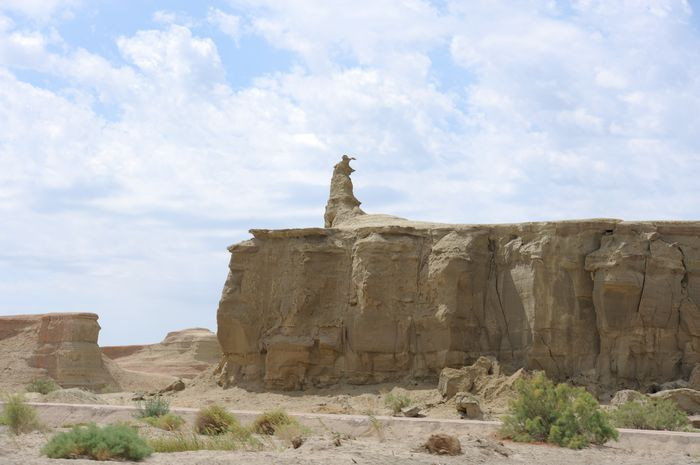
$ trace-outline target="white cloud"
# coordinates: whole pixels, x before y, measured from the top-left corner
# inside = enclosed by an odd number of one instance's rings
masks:
[[[0,11],[7,11],[21,14],[27,18],[41,23],[48,22],[59,18],[64,19],[71,16],[73,10],[82,3],[81,0],[3,0],[0,4]]]
[[[210,7],[207,16],[207,21],[215,25],[225,34],[231,37],[237,42],[241,34],[241,17],[225,13],[217,8]]]
[[[153,16],[164,25],[117,38],[118,59],[65,42],[50,31],[0,18],[0,212],[9,219],[0,231],[0,249],[13,252],[0,257],[7,269],[43,270],[51,288],[67,302],[99,302],[113,322],[121,310],[99,295],[135,294],[129,303],[135,313],[147,306],[171,308],[185,321],[191,304],[182,302],[182,289],[197,288],[203,314],[213,314],[226,260],[225,245],[244,236],[247,227],[320,225],[331,167],[341,153],[357,155],[355,185],[365,210],[451,222],[494,222],[601,216],[633,218],[691,218],[698,217],[696,175],[700,167],[697,125],[700,112],[700,41],[687,24],[689,12],[681,3],[643,3],[578,2],[572,14],[539,2],[453,2],[439,9],[426,2],[291,3],[248,0],[243,11],[208,10],[206,19],[234,38],[253,33],[296,55],[292,69],[261,75],[242,88],[230,86],[217,44],[192,22],[189,26],[165,11]],[[4,302],[21,302],[35,291],[16,276],[12,285],[0,285]],[[50,90],[21,80],[27,69],[65,82]],[[114,114],[105,115],[99,105],[113,105]]]

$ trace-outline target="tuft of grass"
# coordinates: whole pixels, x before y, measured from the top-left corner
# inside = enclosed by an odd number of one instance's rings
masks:
[[[529,379],[521,379],[516,383],[517,398],[511,401],[509,414],[503,418],[503,424],[500,431],[503,436],[519,442],[547,442],[570,448],[577,449],[585,447],[591,443],[602,444],[609,440],[618,438],[618,432],[610,423],[607,414],[600,409],[598,402],[585,389],[573,387],[564,383],[556,385],[541,372]]]
[[[136,417],[141,418],[152,418],[164,416],[169,413],[170,407],[170,401],[160,396],[155,396],[144,401],[143,403],[139,402]]]
[[[27,392],[34,392],[39,393],[44,395],[57,390],[61,387],[51,378],[37,378],[28,384],[26,388]]]
[[[290,425],[299,425],[297,420],[290,417],[285,411],[278,409],[274,410],[264,412],[255,419],[251,427],[253,431],[259,434],[274,435],[275,433],[280,427]]]
[[[90,423],[87,427],[77,426],[67,432],[56,433],[40,451],[49,458],[87,458],[95,460],[124,460],[139,461],[152,454],[152,450],[143,438],[139,436],[136,430],[124,424],[109,425],[102,428]]]
[[[26,404],[21,393],[7,396],[0,418],[2,418],[2,423],[8,426],[10,432],[16,435],[42,429],[42,426],[38,419],[38,416],[35,408]]]
[[[155,452],[166,453],[205,450],[236,450],[241,449],[254,450],[258,450],[262,448],[262,443],[250,434],[244,438],[231,432],[215,436],[207,436],[203,437],[193,433],[187,434],[179,433],[175,435],[161,437],[150,440],[149,444]]]
[[[143,421],[152,426],[163,430],[170,431],[174,431],[178,430],[185,424],[185,420],[180,416],[176,414],[169,412],[164,415],[156,417],[146,417],[142,418]]]
[[[195,431],[201,434],[213,436],[223,434],[227,432],[233,432],[237,434],[244,434],[245,429],[240,424],[237,418],[223,407],[215,404],[201,409],[198,412],[195,421]]]
[[[391,410],[393,414],[397,414],[401,412],[402,409],[410,406],[412,401],[407,395],[403,394],[394,394],[392,391],[385,396],[384,401],[385,406]]]
[[[690,423],[686,414],[670,399],[654,399],[650,398],[634,401],[626,402],[610,412],[611,420],[616,427],[627,428],[656,430],[687,431],[690,429]]]

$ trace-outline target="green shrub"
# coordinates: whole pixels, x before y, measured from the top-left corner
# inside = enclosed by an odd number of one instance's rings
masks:
[[[41,424],[38,419],[37,413],[35,408],[26,404],[21,394],[16,394],[7,396],[1,415],[3,424],[6,424],[11,432],[16,435],[41,429]]]
[[[201,434],[210,435],[219,435],[231,431],[239,432],[242,428],[237,418],[223,407],[218,405],[212,405],[208,407],[200,409],[195,420],[195,431]]]
[[[158,417],[168,414],[170,407],[170,401],[160,396],[156,396],[146,400],[138,405],[138,411],[136,414],[137,417],[142,418]]]
[[[407,395],[403,394],[395,394],[391,392],[385,396],[384,402],[385,406],[391,410],[394,414],[398,414],[402,409],[411,406],[411,399]]]
[[[631,401],[621,405],[610,412],[611,418],[616,427],[627,428],[659,430],[683,431],[689,429],[689,421],[687,415],[677,407],[677,405],[670,399],[654,399],[650,398],[639,401]]]
[[[180,429],[184,425],[185,421],[182,417],[173,413],[167,413],[161,416],[155,417],[144,417],[143,420],[150,425],[167,431],[175,431]]]
[[[264,412],[255,419],[251,428],[255,432],[259,434],[273,435],[281,426],[288,425],[297,425],[298,423],[295,419],[291,418],[287,413],[279,409]]]
[[[250,434],[244,438],[240,437],[233,433],[227,433],[216,436],[201,437],[195,434],[181,434],[154,438],[148,442],[155,452],[164,453],[169,453],[202,450],[236,450],[242,448],[254,450],[258,450],[262,447],[262,443]]]
[[[135,429],[123,424],[108,425],[102,428],[90,423],[87,427],[76,426],[68,432],[62,432],[53,436],[40,452],[50,458],[87,458],[97,460],[126,460],[139,461],[153,452],[144,439],[139,436]]]
[[[596,400],[582,388],[573,387],[564,383],[556,385],[541,372],[529,379],[521,379],[516,383],[517,398],[510,403],[509,414],[503,418],[501,433],[504,437],[523,442],[548,442],[575,449],[583,448],[591,443],[602,444],[611,439],[617,439],[618,435],[617,430],[611,426],[605,412],[601,410]]]
[[[45,395],[51,392],[61,389],[52,378],[37,378],[32,381],[26,388],[27,392],[33,392],[40,393]]]

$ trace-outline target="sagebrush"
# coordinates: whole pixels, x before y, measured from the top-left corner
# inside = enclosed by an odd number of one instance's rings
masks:
[[[623,428],[681,431],[689,430],[690,424],[687,415],[681,410],[678,407],[674,401],[670,399],[654,399],[651,398],[627,402],[610,411],[611,418],[615,426]]]
[[[210,435],[219,435],[228,432],[232,432],[236,434],[245,434],[243,428],[237,418],[223,407],[215,404],[201,409],[198,412],[195,421],[195,431],[201,434]]]
[[[124,460],[139,461],[152,454],[152,450],[143,438],[139,436],[136,430],[124,424],[109,425],[101,428],[93,424],[83,427],[77,426],[66,432],[56,433],[42,449],[42,453],[50,458],[87,458],[95,460]]]
[[[143,421],[154,427],[168,431],[174,431],[178,430],[185,424],[185,420],[180,416],[170,412],[164,415],[155,417],[144,417]]]
[[[16,435],[42,429],[42,426],[38,418],[37,412],[35,408],[25,403],[23,396],[20,394],[14,394],[6,397],[2,412],[0,414],[0,418],[2,418],[2,424],[7,425],[11,433]]]
[[[170,409],[170,401],[160,396],[155,396],[144,401],[138,404],[138,409],[136,416],[140,418],[159,417],[168,414]]]
[[[385,396],[384,401],[385,406],[391,410],[395,414],[399,413],[402,409],[411,406],[411,399],[407,395],[399,393],[397,394],[390,392]]]
[[[574,449],[583,448],[591,443],[602,444],[609,440],[618,438],[618,432],[610,423],[609,418],[590,393],[579,387],[573,387],[564,383],[556,385],[542,373],[538,373],[531,378],[519,380],[516,385],[517,398],[510,402],[509,414],[504,417],[500,432],[504,437],[521,442],[547,442]]]
[[[252,427],[253,431],[259,434],[273,435],[281,427],[287,425],[298,425],[297,420],[290,417],[285,411],[278,409],[275,410],[265,411],[254,420]]]
[[[53,379],[49,378],[37,378],[28,384],[26,388],[27,392],[34,392],[44,394],[44,395],[57,390],[61,388]]]

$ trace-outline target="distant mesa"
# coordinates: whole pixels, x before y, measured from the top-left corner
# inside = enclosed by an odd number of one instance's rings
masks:
[[[687,377],[700,362],[700,222],[660,221],[629,222],[616,219],[599,219],[492,225],[454,225],[411,221],[386,215],[365,214],[353,192],[351,158],[346,156],[334,167],[323,227],[273,230],[252,229],[252,239],[230,246],[231,259],[217,314],[217,336],[224,354],[217,375],[221,385],[263,384],[269,388],[298,389],[341,382],[361,384],[409,378],[436,378],[442,368],[468,366],[483,355],[496,357],[506,370],[543,369],[553,378],[592,384],[608,389],[627,387],[637,388]]]
[[[98,337],[100,328],[97,315],[93,313],[51,313],[47,314],[0,316],[0,389],[25,388],[33,379],[51,377],[63,388],[81,388],[96,392],[133,391],[152,391],[164,388],[180,378],[193,378],[202,372],[215,366],[221,358],[221,351],[215,335],[207,329],[201,328],[188,329],[169,333],[161,343],[148,345],[132,346],[98,347]]]
[[[25,385],[35,378],[49,376],[64,387],[83,387],[96,390],[116,387],[115,381],[103,362],[101,353],[97,343],[100,328],[97,315],[93,313],[49,313],[51,314],[0,316],[0,369],[2,385]]]
[[[193,328],[168,333],[164,340],[158,344],[123,346],[110,346],[102,347],[102,352],[123,369],[137,372],[154,373],[188,379],[192,379],[219,362],[222,354],[216,335],[206,328]]]

